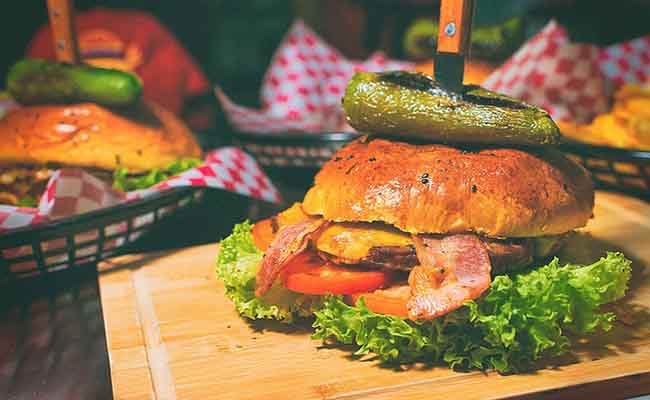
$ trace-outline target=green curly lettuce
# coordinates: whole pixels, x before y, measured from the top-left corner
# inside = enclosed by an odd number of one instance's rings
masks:
[[[525,370],[537,359],[565,354],[570,344],[566,333],[587,334],[597,329],[610,330],[615,317],[614,313],[598,311],[601,305],[620,299],[625,293],[631,272],[631,264],[621,253],[608,253],[606,257],[588,266],[570,265],[560,266],[557,258],[545,266],[513,277],[499,276],[494,279],[486,295],[475,301],[470,301],[458,310],[432,321],[416,322],[397,317],[377,314],[368,310],[361,298],[354,307],[347,304],[339,297],[330,296],[325,299],[322,308],[316,311],[314,338],[323,340],[333,338],[342,343],[357,345],[356,355],[374,353],[382,360],[395,363],[408,363],[416,361],[448,364],[451,368],[468,369],[494,369],[503,373]]]
[[[144,175],[136,176],[129,176],[128,168],[120,167],[115,170],[113,177],[113,188],[123,191],[130,191],[144,189],[148,188],[169,178],[190,169],[200,165],[202,161],[198,159],[190,158],[183,158],[173,162],[163,169],[155,169]]]
[[[299,317],[315,315],[313,338],[324,340],[334,339],[341,343],[357,346],[356,355],[375,354],[381,360],[392,363],[409,363],[419,361],[431,363],[443,363],[457,369],[493,369],[505,374],[529,369],[537,359],[562,355],[568,351],[570,343],[568,334],[583,335],[599,330],[607,331],[611,329],[615,314],[601,311],[600,306],[618,300],[624,296],[631,273],[631,263],[620,253],[609,253],[598,261],[588,266],[568,264],[562,267],[557,259],[542,267],[512,276],[502,275],[495,278],[485,295],[446,315],[430,321],[413,321],[398,317],[373,313],[365,305],[362,298],[353,306],[346,304],[340,296],[317,297],[297,294],[276,285],[262,298],[254,297],[255,278],[262,255],[253,242],[250,223],[246,222],[235,226],[232,234],[222,241],[217,262],[217,276],[224,282],[226,293],[242,316],[252,319],[274,319],[289,323]]]
[[[241,315],[250,319],[273,319],[288,323],[294,322],[295,318],[311,316],[321,303],[321,297],[303,295],[289,291],[278,284],[274,285],[262,298],[255,297],[255,281],[257,270],[262,258],[262,253],[255,247],[251,233],[252,226],[248,221],[235,226],[232,233],[221,242],[216,269],[217,277],[223,281],[226,290],[226,294],[233,302],[237,310]]]

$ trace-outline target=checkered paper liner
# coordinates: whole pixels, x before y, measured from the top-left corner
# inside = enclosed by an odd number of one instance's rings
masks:
[[[600,50],[599,61],[602,72],[606,78],[617,85],[621,85],[625,83],[650,84],[650,35],[619,44]]]
[[[349,60],[328,44],[299,19],[291,27],[273,57],[269,68],[263,80],[261,91],[261,99],[262,109],[254,109],[235,104],[219,87],[215,87],[215,92],[232,126],[241,132],[258,133],[267,133],[306,132],[310,133],[352,131],[346,122],[341,105],[341,100],[347,83],[354,73],[360,71],[378,71],[415,68],[411,63],[386,59],[382,52],[374,53],[367,61],[357,61]]]
[[[544,108],[557,120],[567,120],[575,122],[588,122],[596,115],[607,110],[608,104],[607,82],[617,85],[628,83],[650,84],[650,35],[604,48],[571,42],[565,29],[553,20],[547,26],[527,42],[508,60],[488,77],[483,86],[491,90],[504,93]],[[340,101],[348,81],[356,71],[376,71],[415,68],[411,63],[388,60],[379,52],[362,62],[348,60],[317,35],[301,21],[297,21],[290,29],[274,56],[264,79],[261,91],[262,110],[254,109],[235,104],[218,86],[215,91],[231,124],[240,132],[264,133],[353,131],[345,121]]]
[[[269,179],[249,155],[235,147],[227,147],[210,152],[202,165],[191,169],[147,189],[124,193],[114,190],[109,183],[103,181],[80,169],[66,168],[55,171],[48,183],[45,192],[42,196],[38,208],[27,208],[0,205],[0,234],[16,228],[21,228],[114,205],[124,202],[137,200],[173,187],[200,186],[222,189],[271,202],[280,202],[280,195]]]
[[[48,183],[45,191],[40,200],[38,208],[27,208],[0,205],[0,240],[2,234],[18,228],[24,228],[124,203],[140,200],[173,188],[184,187],[197,187],[216,188],[271,202],[280,202],[280,194],[252,157],[236,147],[227,147],[210,152],[202,165],[179,174],[148,189],[124,193],[114,190],[109,183],[103,181],[80,169],[66,168],[55,171]],[[156,217],[151,213],[134,218],[132,229],[147,225],[171,212],[173,208],[162,208]],[[30,246],[2,249],[3,258],[10,259],[32,253]],[[108,237],[125,232],[128,228],[126,222],[109,226],[104,234]],[[42,244],[42,252],[65,247],[66,239],[56,239]],[[74,242],[79,243],[97,239],[97,232],[93,231],[75,235]],[[124,244],[124,239],[118,238],[104,242],[104,250],[109,251]],[[34,269],[34,260],[23,264],[11,265],[11,272]],[[128,239],[131,241],[141,234],[141,229]],[[186,201],[178,206],[186,206],[190,201]],[[65,259],[66,254],[61,254],[58,258]],[[93,253],[93,249],[87,249],[89,253]]]
[[[482,85],[488,89],[506,94],[546,109],[554,119],[578,122],[588,122],[596,115],[606,111],[608,107],[607,80],[618,86],[623,83],[650,83],[650,36],[637,39],[602,49],[593,45],[572,43],[565,29],[556,22],[552,20],[547,26],[522,46],[509,60],[491,74]]]
[[[555,22],[550,22],[546,27],[525,44],[503,65],[491,74],[483,85],[488,89],[506,94],[546,109],[553,118],[560,120],[570,120],[578,122],[587,122],[597,113],[606,111],[607,101],[603,77],[600,71],[598,61],[598,50],[595,46],[584,44],[575,44],[570,42],[566,30]]]

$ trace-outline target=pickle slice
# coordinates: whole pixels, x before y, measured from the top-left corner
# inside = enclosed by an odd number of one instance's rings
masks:
[[[12,66],[7,77],[7,88],[13,98],[24,105],[41,104],[65,104],[89,101],[108,106],[124,107],[136,104],[142,93],[142,84],[138,77],[130,73],[109,69],[99,68],[87,65],[74,65],[35,59],[26,59],[18,62]]]
[[[509,97],[472,85],[465,86],[462,93],[450,93],[441,88],[431,77],[418,73],[393,71],[381,73],[362,72],[355,74],[347,86],[343,101],[343,105],[349,124],[360,132],[399,136],[404,137],[412,136],[429,140],[453,143],[473,143],[539,145],[559,144],[561,137],[558,127],[544,110]]]

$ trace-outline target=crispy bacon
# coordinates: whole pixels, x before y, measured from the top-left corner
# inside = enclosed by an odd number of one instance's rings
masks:
[[[298,223],[282,227],[267,249],[262,261],[256,277],[256,296],[262,296],[272,285],[281,272],[283,267],[297,255],[304,251],[308,245],[311,234],[324,227],[326,222],[321,219],[316,220],[310,219]]]
[[[477,298],[489,287],[491,280],[490,276],[491,268],[490,260],[487,250],[476,235],[450,235],[442,238],[436,238],[413,236],[418,258],[420,265],[413,268],[408,279],[411,290],[411,297],[406,305],[410,319],[432,319],[457,309],[467,301]]]

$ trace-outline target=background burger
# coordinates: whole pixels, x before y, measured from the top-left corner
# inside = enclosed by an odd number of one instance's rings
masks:
[[[143,104],[128,112],[117,112],[96,104],[82,103],[70,105],[45,105],[24,107],[11,111],[0,120],[0,183],[0,204],[19,204],[24,200],[38,201],[53,171],[62,167],[79,167],[108,182],[112,182],[114,172],[121,167],[134,176],[146,174],[153,170],[163,170],[182,158],[200,158],[201,152],[199,145],[187,127],[171,113],[152,103]]]
[[[141,86],[136,77],[128,73],[85,66],[74,66],[37,60],[22,60],[14,66],[7,79],[7,85],[15,99],[19,100],[24,106],[10,111],[0,119],[0,204],[13,204],[35,206],[54,170],[63,167],[79,167],[111,183],[117,170],[117,188],[124,190],[134,189],[146,183],[153,184],[168,170],[176,170],[196,164],[198,160],[185,160],[200,158],[201,151],[198,143],[187,127],[172,113],[153,103],[140,101]],[[153,172],[147,179],[128,180],[126,175],[146,177]]]

